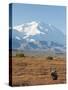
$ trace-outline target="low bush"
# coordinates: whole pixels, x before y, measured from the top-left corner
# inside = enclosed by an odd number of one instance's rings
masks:
[[[48,56],[47,59],[52,60],[53,60],[53,57],[52,56]]]
[[[19,57],[25,57],[24,53],[17,53],[16,56]]]

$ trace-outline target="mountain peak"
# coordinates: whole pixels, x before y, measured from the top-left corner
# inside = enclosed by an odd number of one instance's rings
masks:
[[[24,23],[20,25],[13,27],[13,30],[17,32],[18,32],[18,37],[19,37],[26,40],[33,40],[37,41],[35,40],[42,41],[46,41],[51,42],[52,41],[57,42],[61,44],[64,44],[65,42],[65,37],[63,33],[62,34],[61,30],[57,29],[54,25],[50,24],[45,24],[44,22],[36,21],[32,21],[30,22]],[[58,39],[59,36],[59,41]]]
[[[20,25],[14,27],[13,29],[18,31],[24,33],[25,35],[24,39],[37,34],[45,34],[38,29],[39,23],[40,22],[34,21]],[[42,27],[41,26],[41,28],[42,28]]]
[[[12,46],[13,50],[15,47],[15,49],[28,50],[44,50],[45,51],[49,49],[47,48],[51,48],[53,51],[57,51],[57,52],[65,50],[64,46],[65,44],[65,37],[63,33],[62,34],[61,30],[57,29],[54,25],[50,24],[45,24],[44,22],[36,21],[32,21],[30,22],[24,23],[20,25],[13,27],[12,34]],[[10,32],[11,34],[11,29]]]

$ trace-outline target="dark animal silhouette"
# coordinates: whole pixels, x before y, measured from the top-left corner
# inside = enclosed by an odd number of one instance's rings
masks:
[[[51,76],[53,80],[57,80],[58,79],[58,75],[56,69],[55,68],[51,70]]]

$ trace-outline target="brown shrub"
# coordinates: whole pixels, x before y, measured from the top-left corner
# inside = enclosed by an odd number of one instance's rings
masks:
[[[48,56],[47,59],[49,60],[53,60],[53,57],[52,56]]]
[[[24,57],[26,56],[22,53],[17,53],[16,56],[19,57]]]

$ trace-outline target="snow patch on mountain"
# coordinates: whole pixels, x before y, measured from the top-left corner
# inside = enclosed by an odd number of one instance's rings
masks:
[[[18,31],[21,32],[22,31],[22,27],[25,25],[23,24],[21,25],[20,25],[13,27],[13,29]]]
[[[30,42],[35,42],[35,40],[34,39],[30,39]]]
[[[17,40],[21,40],[21,38],[17,36],[16,37]]]
[[[51,24],[48,25],[51,26]]]
[[[25,39],[31,36],[39,34],[44,34],[46,33],[39,31],[41,30],[37,30],[39,29],[37,28],[39,23],[38,23],[34,21],[30,23],[26,23],[26,25],[24,24],[17,26],[12,29],[14,29],[20,32],[23,32],[25,34],[24,39]],[[41,26],[41,28],[42,28],[42,27]]]
[[[46,28],[45,31],[48,32],[48,28]]]

